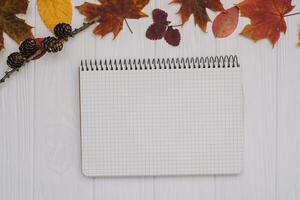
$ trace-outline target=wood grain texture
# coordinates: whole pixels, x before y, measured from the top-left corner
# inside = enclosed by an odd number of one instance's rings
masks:
[[[26,66],[0,87],[0,199],[11,200],[53,200],[186,200],[241,200],[296,200],[300,199],[300,161],[299,157],[300,129],[300,94],[299,90],[300,80],[299,56],[300,48],[296,47],[299,24],[299,17],[295,16],[287,19],[288,27],[287,33],[273,49],[268,41],[262,41],[256,44],[238,34],[248,21],[241,18],[237,31],[226,39],[215,39],[208,26],[208,33],[204,33],[194,26],[192,17],[182,30],[182,41],[179,48],[170,47],[163,40],[155,42],[145,39],[145,31],[152,18],[128,21],[135,34],[130,33],[126,26],[115,41],[109,36],[102,39],[92,35],[92,29],[80,34],[65,45],[63,52],[46,56]],[[243,70],[245,135],[244,169],[241,175],[235,176],[158,177],[90,179],[81,175],[80,161],[80,139],[79,86],[78,67],[81,59],[106,58],[148,58],[204,56],[237,54]],[[35,1],[31,1],[26,19],[34,28],[35,36],[42,37],[50,34],[42,22],[36,10]],[[181,22],[175,14],[179,7],[168,5],[168,1],[152,0],[145,10],[150,14],[153,8],[161,8],[167,10],[172,21],[177,25]],[[0,65],[5,66],[6,55],[17,49],[17,45],[5,36],[6,49],[0,53]],[[79,26],[84,18],[74,9],[73,26]],[[223,3],[226,8],[237,2],[230,0]],[[81,5],[85,0],[73,0],[73,5]],[[294,1],[296,8],[300,8],[300,1]],[[0,74],[4,73],[5,68],[0,66]],[[209,12],[211,17],[215,13]]]
[[[293,200],[300,199],[300,156],[299,158],[300,150],[299,146],[300,140],[299,132],[300,128],[300,102],[299,83],[300,68],[298,63],[300,50],[295,51],[295,46],[294,42],[298,40],[293,37],[297,37],[297,31],[299,31],[299,17],[297,18],[289,18],[288,23],[290,28],[285,38],[280,41],[278,51],[278,56],[277,60],[278,64],[277,85],[278,89],[277,98],[277,141],[276,180],[276,195],[278,199],[289,199]],[[296,3],[300,6],[300,1]],[[298,24],[298,27],[294,26]]]
[[[23,70],[18,73],[19,77],[13,77],[7,82],[10,87],[1,87],[0,92],[0,175],[0,199],[8,199],[12,200],[23,199],[33,199],[34,183],[34,146],[34,122],[35,118],[34,113],[34,104],[35,100],[34,95],[34,64],[32,63],[27,66],[29,70]],[[0,66],[5,66],[7,60],[2,58],[6,58],[9,53],[6,49],[15,49],[18,45],[5,35],[5,48],[4,52],[1,52]],[[30,4],[28,10],[30,14],[26,15],[26,19],[30,22],[31,25],[35,25],[35,14],[34,5]],[[2,74],[6,69],[0,67],[0,73]]]
[[[179,200],[186,200],[184,199],[195,200],[202,199],[209,200],[213,200],[215,197],[215,178],[212,176],[204,176],[200,177],[177,177],[163,178],[159,177],[155,178],[154,187],[155,185],[155,200],[164,200],[168,199]],[[216,47],[214,38],[213,34],[206,34],[202,32],[199,28],[194,25],[194,21],[191,17],[191,20],[185,24],[184,28],[181,31],[181,43],[179,48],[174,48],[170,46],[163,40],[156,42],[156,57],[180,57],[207,56],[216,55]],[[179,24],[181,23],[179,15],[174,15],[178,10],[180,6],[172,6],[168,5],[165,1],[157,1],[156,7],[166,10],[168,12],[169,16],[168,20],[172,21],[172,24]]]

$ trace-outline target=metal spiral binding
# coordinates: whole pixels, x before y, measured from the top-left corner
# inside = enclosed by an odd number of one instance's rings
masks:
[[[105,71],[128,70],[147,70],[170,69],[178,69],[213,68],[232,68],[239,67],[238,59],[236,55],[208,57],[175,58],[169,58],[147,59],[124,59],[116,60],[118,59],[100,60],[81,60],[81,71]]]

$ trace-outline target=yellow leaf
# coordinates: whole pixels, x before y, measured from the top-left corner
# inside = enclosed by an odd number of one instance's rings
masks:
[[[300,46],[300,29],[299,31],[299,41],[297,45],[298,46]]]
[[[71,24],[72,18],[72,5],[71,0],[37,0],[37,4],[39,13],[44,23],[51,32],[53,32],[54,27],[59,23],[66,23]]]

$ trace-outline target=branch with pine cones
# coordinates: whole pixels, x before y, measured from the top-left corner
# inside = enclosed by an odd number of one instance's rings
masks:
[[[35,39],[29,38],[23,41],[19,47],[19,52],[14,52],[9,55],[7,59],[7,64],[10,69],[6,71],[4,76],[0,80],[0,84],[5,82],[5,80],[11,76],[15,72],[19,71],[19,69],[27,63],[31,61],[39,58],[45,54],[46,52],[51,53],[56,53],[62,50],[64,42],[68,41],[69,37],[73,37],[93,24],[98,21],[99,21],[100,17],[96,17],[88,22],[83,24],[82,26],[73,30],[70,24],[64,23],[60,23],[55,26],[54,31],[55,36],[49,36],[45,38],[39,38]]]

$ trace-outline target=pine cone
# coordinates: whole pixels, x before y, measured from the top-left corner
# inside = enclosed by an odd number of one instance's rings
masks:
[[[60,39],[64,39],[66,42],[69,36],[70,37],[72,32],[72,28],[70,24],[64,23],[60,23],[56,25],[54,29],[54,34]]]
[[[21,67],[25,62],[26,61],[26,57],[21,53],[17,52],[15,52],[9,55],[7,60],[7,64],[10,68],[17,69]]]
[[[29,38],[29,39],[24,40],[21,44],[19,48],[20,52],[21,53],[27,58],[28,58],[34,54],[37,50],[37,48],[36,41],[33,39]]]
[[[47,37],[43,40],[42,45],[42,46],[47,52],[51,53],[55,53],[62,50],[63,49],[63,45],[62,41],[61,41],[55,37],[48,36],[50,37]]]

